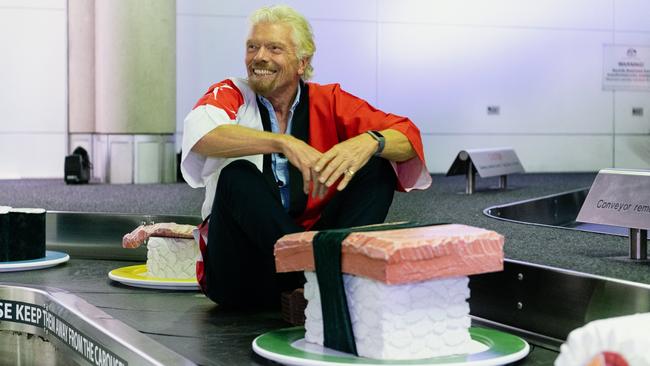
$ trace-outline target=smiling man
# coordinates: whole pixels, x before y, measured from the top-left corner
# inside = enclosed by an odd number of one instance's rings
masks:
[[[206,187],[206,195],[201,212],[208,225],[207,246],[201,248],[203,261],[197,273],[203,291],[215,302],[227,307],[279,305],[279,292],[300,286],[305,281],[297,274],[275,274],[273,247],[278,238],[293,232],[357,226],[384,222],[395,190],[426,189],[432,181],[426,168],[419,131],[409,119],[377,110],[364,101],[342,90],[338,84],[322,85],[306,82],[314,73],[311,63],[315,48],[311,27],[302,15],[284,5],[256,10],[252,15],[245,56],[248,79],[230,78],[212,85],[185,119],[181,170],[186,180],[192,187]]]

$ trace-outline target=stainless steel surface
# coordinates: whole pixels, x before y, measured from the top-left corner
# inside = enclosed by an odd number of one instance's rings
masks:
[[[466,184],[465,193],[471,195],[476,191],[476,174],[483,178],[499,176],[499,189],[506,189],[507,185],[507,175],[515,173],[523,173],[524,170],[515,152],[512,148],[491,148],[489,149],[469,149],[460,151],[452,164],[448,170],[445,176],[466,175]]]
[[[108,350],[130,365],[195,365],[192,362],[122,323],[73,294],[53,288],[31,288],[7,284],[0,284],[0,301],[4,304],[12,302],[26,304],[38,311],[39,317],[34,317],[35,311],[33,311],[31,321],[18,317],[15,308],[11,317],[4,316],[4,320],[0,322],[0,332],[12,335],[13,340],[3,341],[2,346],[7,348],[13,342],[20,347],[13,353],[0,349],[0,357],[18,360],[24,359],[23,353],[30,351],[43,351],[48,360],[56,360],[56,365],[93,364],[90,360],[106,355],[98,350]],[[21,334],[27,334],[26,339],[40,338],[44,341],[25,342]],[[62,330],[63,338],[59,337],[52,329]],[[78,340],[79,348],[74,348],[74,339]],[[47,318],[46,312],[53,315]],[[56,355],[51,354],[54,347]],[[15,362],[2,364],[19,364]],[[32,364],[42,364],[38,362]]]
[[[589,191],[588,187],[579,189],[555,194],[542,197],[489,207],[483,210],[484,214],[489,217],[501,220],[524,224],[553,227],[599,233],[627,237],[629,233],[627,228],[608,225],[594,224],[577,222],[576,219],[581,208]]]
[[[507,189],[507,175],[501,175],[499,178],[499,189]]]
[[[61,353],[57,353],[53,344],[43,337],[24,332],[0,330],[0,365],[36,365],[43,366],[66,365],[80,365],[72,360],[66,360]]]
[[[630,255],[630,259],[637,260],[647,260],[647,230],[631,228],[629,231]]]
[[[146,250],[145,246],[135,249],[123,249],[121,245],[123,235],[130,232],[143,223],[150,223],[173,222],[180,224],[186,224],[197,225],[201,222],[201,218],[196,216],[173,216],[106,213],[92,213],[48,211],[46,218],[46,240],[48,249],[62,251],[77,258],[110,259],[140,261],[146,260]]]
[[[475,168],[471,160],[469,160],[467,164],[466,183],[466,188],[465,193],[468,194],[473,194],[475,190]]]
[[[506,146],[501,148],[469,149],[460,151],[456,158],[448,170],[446,176],[465,174],[467,164],[471,161],[479,176],[483,178],[519,173],[524,173],[524,169],[514,149]]]
[[[610,169],[603,169],[597,174],[576,220],[581,222],[597,224],[611,225],[626,228],[650,229],[650,171],[638,170]]]
[[[496,322],[476,316],[471,315],[472,325],[482,326],[497,329],[505,332],[514,334],[526,339],[529,343],[555,352],[559,352],[560,347],[564,340],[550,337],[523,329]]]
[[[472,315],[484,319],[506,326],[516,328],[551,339],[564,340],[573,329],[580,327],[593,320],[645,312],[650,312],[650,285],[624,281],[506,259],[503,272],[470,276],[471,297],[469,301]]]

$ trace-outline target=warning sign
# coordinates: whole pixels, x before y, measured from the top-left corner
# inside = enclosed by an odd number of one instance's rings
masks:
[[[6,300],[0,299],[0,323],[6,321],[26,324],[41,328],[48,334],[57,338],[92,364],[98,366],[127,366],[128,363],[110,351],[97,341],[82,332],[60,317],[55,314],[50,312],[44,307],[37,305],[23,302]]]
[[[650,91],[650,46],[617,45],[605,44],[603,50],[603,90],[611,90]]]

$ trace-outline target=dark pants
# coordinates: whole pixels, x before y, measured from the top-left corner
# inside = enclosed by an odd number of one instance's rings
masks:
[[[302,272],[275,274],[273,249],[275,242],[285,234],[304,231],[286,212],[274,191],[279,188],[270,185],[259,170],[250,162],[238,159],[225,167],[220,174],[210,219],[207,250],[204,257],[205,271],[209,298],[224,307],[279,307],[279,292],[299,287],[305,282]],[[338,193],[327,205],[313,230],[331,229],[380,223],[384,221],[393,198],[397,178],[387,160],[373,157],[355,176],[344,190]],[[290,184],[303,184],[299,181]]]

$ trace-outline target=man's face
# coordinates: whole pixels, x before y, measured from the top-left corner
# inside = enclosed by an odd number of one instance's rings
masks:
[[[295,52],[295,46],[292,39],[290,26],[280,23],[260,23],[252,26],[246,45],[246,54],[245,61],[247,68],[249,82],[252,89],[257,93],[267,97],[277,95],[288,90],[292,90],[293,86],[297,84],[304,71],[304,62],[298,61]]]

